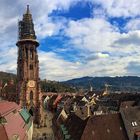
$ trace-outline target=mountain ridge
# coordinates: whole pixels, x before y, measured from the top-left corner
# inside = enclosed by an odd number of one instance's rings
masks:
[[[136,92],[140,92],[140,77],[138,76],[117,76],[111,77],[107,76],[101,77],[96,77],[86,76],[84,77],[71,79],[66,81],[58,82],[56,80],[56,82],[49,80],[49,82],[44,81],[46,80],[41,80],[41,89],[46,92],[47,91],[55,91],[59,92],[64,91],[77,91],[81,89],[88,90],[90,90],[91,85],[92,86],[94,90],[104,90],[105,88],[105,84],[108,84],[111,91],[121,91]],[[11,80],[11,79],[15,81],[15,84],[17,80],[16,75],[16,74],[0,71],[0,80],[4,81],[2,82],[7,82]]]
[[[105,84],[108,84],[109,85],[111,90],[114,91],[127,91],[132,92],[130,91],[136,92],[140,91],[140,77],[138,76],[121,76],[111,77],[107,76],[101,77],[93,77],[85,76],[87,77],[83,77],[69,80],[65,81],[64,82],[64,83],[77,88],[86,89],[88,90],[90,87],[91,86],[96,90],[103,90],[105,88]]]

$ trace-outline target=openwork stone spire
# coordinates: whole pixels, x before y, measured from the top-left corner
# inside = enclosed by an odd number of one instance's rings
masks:
[[[23,18],[20,22],[19,20],[19,35],[18,36],[19,40],[26,39],[36,39],[35,31],[34,30],[34,26],[31,13],[30,12],[29,5],[27,5],[27,9],[25,15],[24,13]]]
[[[26,14],[30,14],[29,4],[28,6],[27,4],[27,10]]]

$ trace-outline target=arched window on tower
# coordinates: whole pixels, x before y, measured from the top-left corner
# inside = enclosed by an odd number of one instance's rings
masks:
[[[25,51],[26,49],[26,59],[28,59],[28,49],[26,47]]]
[[[31,90],[30,95],[30,106],[33,107],[34,106],[33,99],[33,92]]]
[[[23,50],[19,49],[19,60],[22,60],[22,51]]]
[[[33,61],[33,49],[30,49],[30,57]]]
[[[30,70],[33,70],[33,66],[34,65],[30,64]]]
[[[30,101],[34,100],[33,99],[33,92],[31,90],[30,95]]]

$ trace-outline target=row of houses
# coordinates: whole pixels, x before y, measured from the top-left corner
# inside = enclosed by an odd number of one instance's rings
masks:
[[[79,96],[61,95],[47,96],[45,100],[45,104],[50,110],[54,112],[54,116],[52,121],[54,125],[52,125],[56,140],[139,140],[140,138],[140,102],[139,104],[140,98],[140,94],[125,94],[127,93],[120,94],[116,94],[114,96],[107,94],[103,94],[98,93],[90,92],[85,95]]]

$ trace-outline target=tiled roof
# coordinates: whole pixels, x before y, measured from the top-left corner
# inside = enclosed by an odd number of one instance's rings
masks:
[[[120,109],[121,115],[123,119],[125,126],[125,127],[127,131],[127,133],[130,139],[133,139],[134,137],[135,132],[140,132],[140,107],[130,107],[128,108],[122,108]]]
[[[21,117],[24,119],[25,123],[28,123],[31,116],[27,111],[26,109],[22,109],[19,113],[20,113]]]
[[[121,117],[122,116],[118,113],[119,114],[112,114],[104,115],[94,116],[90,118],[89,119],[86,126],[82,136],[81,140],[128,140],[127,135],[125,131],[125,130]]]
[[[1,121],[0,136],[1,137],[1,135],[5,135],[6,132],[6,134],[9,140],[10,139],[14,137],[19,137],[19,139],[23,140],[27,139],[27,133],[26,135],[27,128],[30,127],[30,123],[28,127],[27,125],[24,120],[21,116],[19,112],[21,111],[23,116],[26,116],[25,119],[26,119],[29,117],[24,114],[27,114],[21,110],[20,111],[20,107],[17,104],[13,102],[1,101],[0,104],[0,113]],[[5,139],[7,138],[3,139],[0,138],[0,140],[7,140]],[[5,132],[3,131],[5,130]]]
[[[74,98],[74,102],[78,102],[77,103],[82,100],[83,96],[77,96]]]
[[[7,124],[5,125],[4,126],[9,139],[14,135],[12,134],[16,134],[19,135],[20,139],[23,139],[25,137],[26,133],[25,134],[26,129],[24,128],[25,124],[24,120],[22,118],[18,112],[16,114],[10,113],[9,114],[5,116],[6,121],[7,119]]]
[[[89,108],[89,112],[88,112],[88,107],[86,106],[79,107],[78,105],[76,111],[75,111],[75,114],[80,118],[83,120],[85,120],[87,117],[93,114],[91,113],[91,109]],[[89,113],[89,114],[88,114]]]
[[[57,119],[57,123],[60,124],[64,123],[66,120],[68,116],[67,115],[64,109],[63,108]]]
[[[135,103],[135,101],[125,101],[121,103],[120,108],[125,108],[132,107]]]
[[[84,120],[80,119],[79,117],[74,114],[70,114],[68,118],[64,124],[68,132],[68,133],[71,137],[71,139],[76,140],[80,140],[81,137],[83,133],[83,131],[86,125],[88,119]]]
[[[0,140],[8,140],[8,137],[6,133],[5,129],[3,125],[0,125]]]
[[[21,108],[14,102],[2,101],[0,101],[0,102],[0,116],[3,116],[16,109],[17,109]]]
[[[140,131],[138,132],[135,133],[136,136],[140,136]]]

